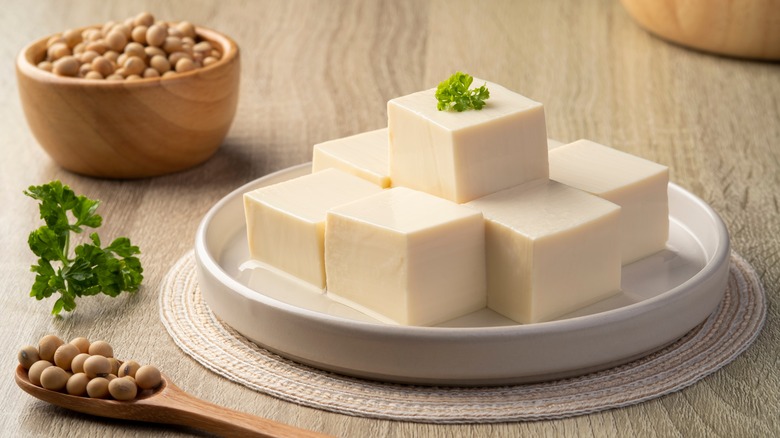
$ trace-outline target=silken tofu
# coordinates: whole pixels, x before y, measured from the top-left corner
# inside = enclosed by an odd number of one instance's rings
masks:
[[[550,180],[538,180],[478,199],[463,205],[482,211],[486,222],[486,252],[488,295],[488,307],[505,316],[523,324],[547,321],[620,292],[621,266],[619,236],[620,207],[603,199]]]
[[[387,105],[390,155],[390,174],[393,186],[403,186],[426,192],[459,203],[463,203],[535,179],[548,177],[548,148],[543,105],[498,85],[475,78],[472,85],[476,87],[486,83],[491,95],[483,109],[460,112],[438,111],[434,88],[390,100]]]
[[[320,143],[314,146],[312,167],[314,172],[328,168],[336,168],[365,179],[385,188],[390,187],[388,147],[388,128],[384,128],[362,133],[347,137]]]
[[[324,247],[324,234],[326,214],[330,208],[382,191],[379,186],[355,176],[336,169],[328,169],[269,186],[263,187],[244,194],[244,202],[249,248],[251,258],[264,262],[317,286],[325,288]]]
[[[484,219],[480,212],[425,193],[402,187],[396,187],[357,201],[331,209],[328,213],[325,243],[325,254],[328,295],[387,322],[409,325],[425,326],[436,324],[484,308],[486,304],[485,287]]]
[[[622,260],[625,265],[664,249],[669,234],[668,183],[668,167],[588,140],[580,140],[575,142],[550,150],[550,178],[565,184],[601,197],[622,207],[621,222]]]

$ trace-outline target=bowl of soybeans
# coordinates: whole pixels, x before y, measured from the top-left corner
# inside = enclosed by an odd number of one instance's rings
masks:
[[[80,174],[99,178],[128,179],[152,177],[185,170],[205,162],[219,149],[231,125],[237,108],[240,72],[239,48],[231,38],[219,32],[184,21],[162,21],[145,12],[124,20],[71,29],[39,39],[23,49],[17,57],[16,69],[21,103],[31,132],[46,153],[62,168]]]

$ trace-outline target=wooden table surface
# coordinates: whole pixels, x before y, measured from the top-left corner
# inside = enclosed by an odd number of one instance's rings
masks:
[[[780,64],[731,59],[690,51],[654,38],[634,24],[617,0],[579,1],[184,1],[64,1],[6,2],[0,16],[1,96],[0,223],[0,342],[6,378],[0,379],[0,436],[104,435],[109,436],[179,436],[193,431],[93,418],[49,406],[23,393],[12,380],[17,349],[51,332],[65,338],[80,336],[111,341],[120,355],[160,365],[182,388],[211,402],[309,429],[341,436],[780,436],[780,378],[778,353],[780,286]],[[766,326],[754,345],[730,365],[681,392],[631,407],[556,421],[477,425],[432,425],[358,418],[302,407],[249,390],[212,373],[180,351],[165,330],[158,316],[158,286],[175,261],[193,247],[194,232],[203,215],[218,199],[240,185],[274,171],[308,161],[315,143],[386,126],[386,100],[433,86],[457,69],[494,81],[545,104],[549,137],[568,142],[584,137],[669,166],[671,180],[704,199],[721,214],[730,231],[733,247],[755,267],[766,288],[769,310]],[[20,106],[13,67],[15,56],[27,42],[68,28],[126,18],[146,9],[163,19],[186,20],[226,32],[236,40],[242,51],[241,93],[237,116],[220,151],[208,162],[189,171],[152,179],[121,181],[92,179],[64,171],[49,159],[30,134]],[[103,200],[101,236],[128,235],[143,250],[144,286],[136,296],[82,298],[76,312],[56,319],[49,314],[53,301],[38,302],[27,296],[34,277],[28,267],[35,261],[26,243],[28,233],[39,225],[36,203],[21,194],[25,188],[58,178],[82,194]]]

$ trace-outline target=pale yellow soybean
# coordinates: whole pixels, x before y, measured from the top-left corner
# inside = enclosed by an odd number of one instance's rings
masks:
[[[98,56],[91,62],[92,70],[100,74],[104,77],[108,77],[110,75],[114,72],[114,67],[111,61],[102,56]],[[86,351],[89,351],[90,346],[88,346]]]
[[[54,61],[63,58],[63,57],[72,55],[72,52],[65,42],[58,42],[50,46],[47,50],[47,59]]]
[[[142,12],[134,17],[133,22],[135,26],[151,26],[155,21],[154,17],[151,13],[147,12]]]
[[[85,49],[88,50],[92,50],[102,55],[103,54],[110,49],[108,47],[106,44],[103,40],[96,40],[98,41],[93,41],[87,44]]]
[[[112,357],[108,359],[111,366],[111,370],[110,373],[115,375],[119,373],[118,372],[121,362],[115,358]]]
[[[203,41],[198,43],[193,46],[193,50],[197,52],[210,53],[213,48],[211,44],[207,41]]]
[[[123,81],[124,79],[124,77],[118,74],[112,74],[108,76],[105,79],[109,81]]]
[[[87,385],[90,380],[83,372],[79,372],[72,375],[68,380],[65,388],[67,393],[71,395],[79,396],[83,396],[87,394],[86,389]]]
[[[158,47],[150,46],[145,46],[144,50],[148,58],[151,58],[155,56],[166,56],[166,54],[163,50]]]
[[[82,38],[84,41],[91,42],[97,41],[101,39],[102,38],[102,34],[101,30],[93,28],[89,28],[91,29],[86,29],[82,34]]]
[[[134,56],[129,56],[126,61],[122,65],[125,71],[125,76],[139,75],[143,72],[146,67],[145,62],[141,58]]]
[[[86,337],[77,337],[73,339],[68,343],[75,345],[78,348],[80,353],[88,353],[90,342]],[[90,63],[94,61],[94,58],[89,61]],[[95,51],[96,55],[95,57],[100,56]],[[84,62],[83,58],[81,62]]]
[[[57,391],[64,389],[70,376],[67,371],[58,366],[52,366],[44,369],[41,374],[40,378],[41,386],[47,389]]]
[[[148,45],[158,47],[162,46],[165,41],[167,34],[167,29],[159,24],[154,24],[148,28],[146,36],[146,41]]]
[[[131,35],[132,40],[141,44],[146,44],[146,34],[149,28],[145,25],[138,25],[133,28]]]
[[[208,66],[217,62],[219,60],[216,58],[211,56],[207,56],[203,61],[203,66]]]
[[[53,65],[51,62],[47,61],[43,61],[37,64],[38,69],[39,68],[46,71],[52,72],[53,70]]]
[[[120,377],[125,377],[127,376],[134,377],[137,371],[140,367],[139,363],[133,360],[130,360],[123,363],[120,367],[118,375]]]
[[[88,45],[84,42],[80,42],[74,46],[72,50],[73,54],[80,54],[86,51],[86,46]]]
[[[160,55],[156,55],[151,58],[150,62],[150,66],[156,70],[160,73],[163,74],[171,70],[171,64],[165,56]]]
[[[192,60],[185,57],[178,60],[176,64],[175,69],[177,73],[182,73],[193,70],[197,67]]]
[[[104,377],[111,372],[111,367],[110,363],[107,358],[101,355],[93,355],[85,360],[83,367],[85,374],[90,378],[100,377]]]
[[[188,54],[184,52],[174,52],[168,56],[168,60],[172,66],[175,66],[178,62],[179,60],[184,58],[188,58],[192,61],[192,57]]]
[[[124,50],[124,54],[130,56],[134,56],[142,59],[142,60],[147,58],[147,55],[142,44],[135,42],[130,42],[125,46]]]
[[[61,346],[56,350],[53,358],[56,365],[64,370],[70,370],[72,361],[79,354],[79,349],[75,345],[68,343]]]
[[[144,78],[156,78],[160,77],[160,74],[156,69],[149,67],[144,70],[143,75]]]
[[[112,27],[111,32],[119,32],[124,36],[126,40],[129,40],[131,36],[132,26],[132,24],[122,23],[121,23]]]
[[[105,52],[102,56],[104,57],[115,64],[117,63],[119,55],[121,55],[119,53],[111,50]]]
[[[89,64],[97,57],[101,55],[94,51],[89,50],[91,51],[86,51],[82,53],[78,56],[78,58],[81,63],[84,63]]]
[[[127,43],[127,38],[121,31],[117,30],[111,30],[108,34],[104,39],[105,44],[112,50],[119,52],[121,52],[124,48]]]
[[[163,44],[162,48],[165,52],[169,54],[183,50],[182,49],[182,42],[179,37],[171,36],[167,36]]]
[[[172,77],[177,75],[177,74],[173,69],[162,74],[162,78]]]
[[[91,68],[91,64],[80,64],[78,69],[78,73],[77,76],[82,78],[86,77],[87,74],[92,71]]]
[[[140,367],[135,374],[135,380],[138,387],[144,389],[152,389],[158,387],[161,383],[161,373],[154,365],[145,365]]]
[[[108,388],[109,382],[106,378],[100,377],[92,378],[88,383],[86,387],[86,392],[90,398],[95,398],[104,399],[109,397],[109,393]]]
[[[71,370],[75,373],[84,373],[84,362],[91,356],[87,353],[81,353],[74,357],[71,363]],[[100,73],[94,72],[92,72],[98,74]],[[102,76],[99,78],[102,79]]]
[[[78,61],[75,57],[71,56],[66,56],[55,61],[53,65],[53,72],[58,75],[63,76],[75,77],[78,74],[80,65]]]
[[[67,29],[62,35],[69,47],[74,47],[83,40],[82,34],[78,30],[72,29]]]
[[[90,355],[100,355],[106,358],[113,357],[113,350],[110,344],[101,340],[99,340],[91,343],[88,351]]]
[[[126,62],[128,57],[126,53],[120,53],[118,57],[117,55],[116,61],[116,65],[125,65],[125,61]]]
[[[31,383],[37,386],[41,386],[41,380],[40,382],[42,372],[47,368],[54,366],[52,363],[46,360],[40,360],[32,364],[28,372],[28,377]]]
[[[23,368],[29,370],[32,365],[40,359],[37,348],[31,345],[27,345],[20,350],[17,355],[19,363],[21,364]]]
[[[39,340],[38,349],[40,359],[52,362],[55,350],[64,343],[60,338],[55,335],[46,335]]]
[[[127,378],[116,378],[118,379],[110,380],[108,388],[110,393],[113,398],[117,400],[124,401],[131,400],[135,398],[137,394],[138,388],[135,383]]]
[[[191,38],[195,38],[196,33],[195,28],[193,24],[187,21],[181,21],[174,26],[183,36]]]
[[[51,36],[47,41],[46,45],[47,49],[56,44],[61,43],[65,43],[66,45],[66,41],[60,34],[56,34],[56,35]]]

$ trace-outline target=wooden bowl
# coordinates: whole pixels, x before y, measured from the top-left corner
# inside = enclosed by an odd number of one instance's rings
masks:
[[[622,4],[635,21],[649,31],[667,40],[686,46],[705,51],[730,56],[755,59],[772,60],[780,60],[780,0],[621,0]]]
[[[238,47],[232,39],[215,31],[198,27],[196,34],[214,45],[223,53],[222,59],[212,65],[167,78],[149,78],[136,81],[110,81],[56,76],[35,66],[45,58],[47,37],[34,42],[22,50],[17,59],[16,68],[20,97],[26,118],[33,134],[45,151],[63,168],[84,175],[108,178],[139,178],[161,175],[183,170],[204,162],[216,152],[228,131],[235,114],[238,98],[240,67]]]

